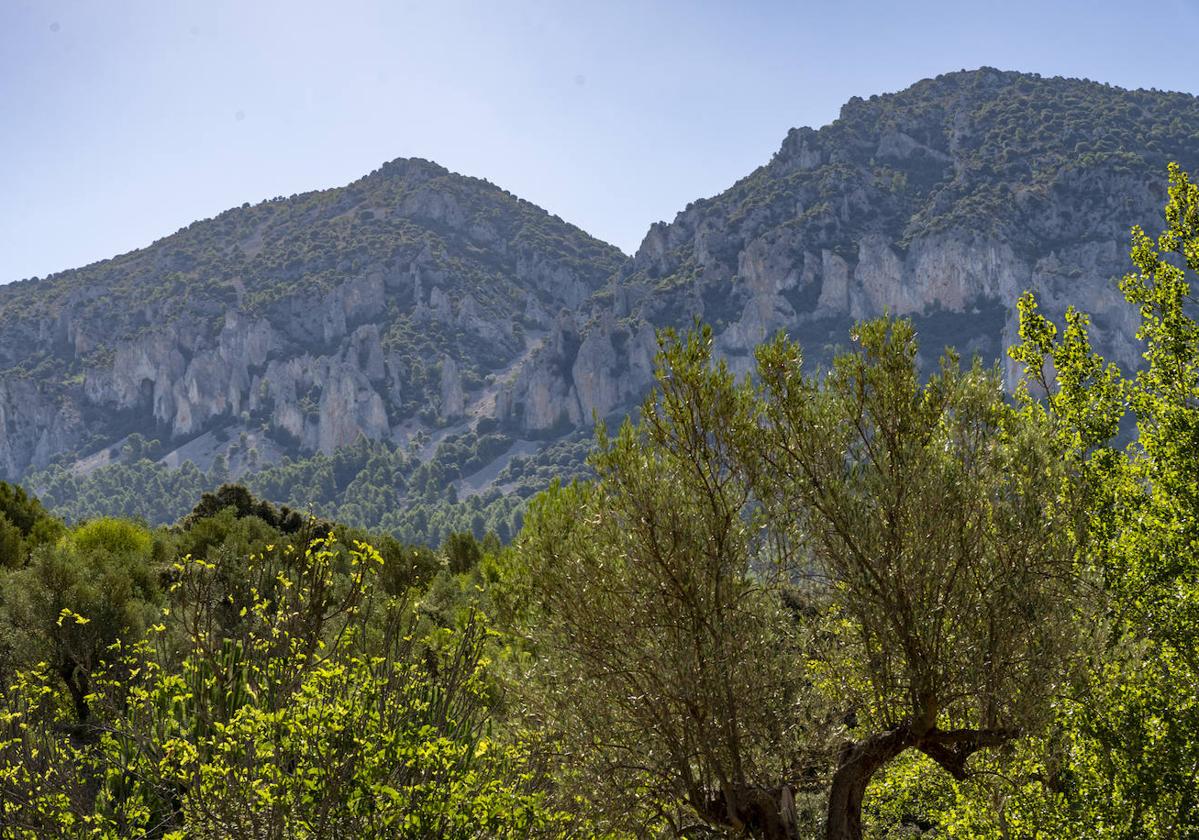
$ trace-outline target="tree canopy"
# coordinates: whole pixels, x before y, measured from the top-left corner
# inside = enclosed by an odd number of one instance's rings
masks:
[[[856,324],[850,348],[825,369],[807,367],[800,347],[782,334],[758,348],[754,373],[738,379],[716,353],[711,329],[661,333],[655,391],[615,434],[600,426],[586,477],[537,494],[514,544],[440,522],[441,546],[417,545],[257,498],[251,488],[229,484],[203,496],[171,526],[109,516],[64,524],[23,491],[0,483],[0,835],[22,838],[344,837],[776,840],[934,837],[1110,839],[1199,837],[1199,332],[1190,280],[1199,269],[1199,186],[1172,166],[1164,233],[1133,232],[1133,267],[1121,289],[1140,317],[1145,366],[1125,372],[1093,351],[1089,318],[1073,308],[1055,325],[1025,296],[1014,358],[1025,374],[1015,394],[1005,393],[1001,373],[946,351],[934,373],[922,375],[913,322],[889,317]],[[383,473],[396,453],[361,444],[317,470],[336,485],[365,458]],[[405,474],[432,487],[440,480],[422,467]]]
[[[532,598],[542,609],[530,623],[563,692],[561,729],[583,731],[600,761],[597,777],[612,779],[617,764],[626,793],[652,789],[710,825],[767,837],[800,837],[796,797],[824,785],[826,835],[861,837],[860,809],[874,771],[907,749],[920,750],[955,778],[965,778],[971,754],[1000,746],[1051,717],[1048,699],[1069,673],[1075,605],[1071,547],[1058,521],[1064,474],[1039,415],[1007,404],[997,371],[962,367],[951,353],[928,382],[919,382],[914,331],[907,321],[886,319],[858,325],[856,351],[839,358],[826,378],[804,375],[799,348],[782,337],[759,349],[757,379],[738,382],[711,355],[711,332],[665,340],[656,394],[644,405],[640,424],[625,426],[613,441],[600,436],[594,486],[555,489],[534,508],[517,552],[529,562]]]

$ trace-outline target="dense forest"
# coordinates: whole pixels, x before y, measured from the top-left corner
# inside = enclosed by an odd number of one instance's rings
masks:
[[[425,544],[438,544],[453,532],[469,531],[479,539],[491,532],[507,543],[519,530],[526,501],[556,478],[565,480],[586,474],[585,459],[591,443],[582,433],[567,435],[525,455],[516,454],[495,471],[488,486],[472,488],[468,479],[519,442],[484,419],[469,430],[443,438],[424,461],[411,448],[363,438],[334,452],[288,457],[237,477],[237,481],[266,499],[282,500],[326,518]],[[161,450],[159,441],[134,434],[121,446],[121,461],[82,476],[59,464],[28,476],[23,485],[34,488],[44,505],[69,522],[108,516],[137,519],[153,524],[172,523],[187,513],[199,495],[233,479],[226,459],[218,457],[207,471],[189,462],[175,469],[154,459]],[[234,442],[235,453],[247,452],[254,459],[255,449]]]
[[[999,370],[946,350],[935,372],[925,374],[913,321],[889,317],[858,322],[830,370],[805,365],[802,348],[782,334],[758,347],[753,375],[736,376],[714,351],[712,329],[661,333],[654,390],[634,420],[596,433],[586,475],[535,494],[504,544],[490,523],[441,535],[438,548],[407,545],[328,514],[273,505],[239,484],[202,495],[168,527],[106,516],[66,523],[21,489],[0,485],[0,833],[5,837],[758,838],[1199,838],[1199,331],[1189,286],[1199,268],[1199,186],[1172,166],[1163,232],[1154,238],[1135,228],[1123,294],[1139,322],[1144,366],[1132,375],[1094,351],[1089,317],[1074,308],[1057,324],[1030,293],[1020,300],[1020,342],[1008,350],[1024,377],[1011,395]],[[435,491],[448,474],[406,474],[403,453],[362,446],[364,469],[392,470]]]

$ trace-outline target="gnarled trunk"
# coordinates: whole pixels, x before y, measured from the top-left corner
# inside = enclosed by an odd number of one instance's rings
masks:
[[[697,809],[709,824],[728,828],[758,840],[801,840],[797,824],[794,793],[789,787],[785,786],[774,790],[739,787],[726,793],[722,792],[709,798]]]
[[[915,748],[929,756],[956,779],[963,780],[967,776],[966,761],[974,752],[987,747],[998,746],[1019,735],[1017,729],[941,730],[934,727],[917,735],[910,725],[905,724],[887,732],[874,735],[860,741],[846,743],[839,752],[837,768],[830,789],[826,822],[826,840],[862,840],[861,814],[864,795],[872,777],[881,767],[909,748]]]
[[[846,743],[839,752],[838,763],[830,788],[826,821],[826,840],[860,840],[862,836],[861,813],[865,791],[873,775],[884,765],[912,745],[914,740],[905,726],[855,742]]]

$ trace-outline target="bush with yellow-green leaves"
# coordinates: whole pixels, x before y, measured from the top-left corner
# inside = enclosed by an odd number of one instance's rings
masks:
[[[489,730],[493,688],[486,675],[492,639],[481,614],[469,609],[455,628],[422,628],[411,604],[382,596],[373,584],[384,561],[376,551],[363,543],[346,546],[331,536],[315,539],[304,549],[274,544],[247,560],[186,558],[170,568],[172,597],[143,639],[115,643],[90,683],[87,718],[81,722],[56,688],[55,676],[45,663],[21,672],[0,702],[0,832],[11,837],[374,837],[429,838],[527,837],[560,821],[543,803],[538,774],[515,738],[493,739]],[[68,609],[59,617],[63,624],[85,626],[89,619]]]

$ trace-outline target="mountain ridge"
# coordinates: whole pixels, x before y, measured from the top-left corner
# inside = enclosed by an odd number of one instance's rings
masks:
[[[33,477],[52,502],[89,512],[87,477],[149,458],[156,472],[196,462],[195,482],[241,477],[278,502],[306,503],[356,524],[377,525],[389,505],[449,505],[475,524],[497,510],[511,532],[515,505],[505,494],[526,494],[549,475],[577,475],[593,417],[620,417],[635,406],[651,383],[657,329],[705,320],[715,328],[717,349],[739,371],[748,370],[753,346],[780,328],[800,339],[813,364],[825,363],[854,320],[887,312],[912,317],[924,338],[925,365],[948,343],[995,361],[1015,338],[1015,298],[1033,288],[1051,315],[1080,300],[1093,310],[1099,347],[1125,366],[1136,366],[1135,327],[1112,281],[1125,271],[1128,229],[1159,216],[1168,159],[1199,166],[1199,100],[1190,95],[1122,89],[1094,82],[982,68],[925,79],[898,92],[851,99],[825,127],[791,129],[771,159],[715,196],[691,202],[670,221],[654,223],[631,257],[484,180],[458,176],[430,161],[398,159],[345,186],[229,210],[130,255],[75,271],[39,311],[16,313],[0,288],[0,429],[0,467],[8,477]],[[138,305],[140,313],[105,310],[89,283]],[[95,308],[94,318],[62,317],[63,307]],[[347,447],[358,454],[324,477]],[[305,489],[286,499],[288,475]],[[136,458],[122,451],[132,432]],[[417,526],[389,518],[394,530]],[[84,442],[80,429],[100,429]]]
[[[611,304],[594,306],[588,320],[598,323],[577,341],[615,365],[606,345],[644,344],[649,331],[626,324],[685,327],[697,318],[715,323],[718,349],[740,370],[748,370],[752,347],[780,328],[801,339],[817,362],[825,361],[855,320],[888,312],[914,317],[923,331],[939,339],[925,349],[936,356],[943,341],[996,361],[1016,338],[1015,300],[1024,289],[1037,290],[1050,313],[1059,314],[1083,286],[1093,300],[1100,346],[1127,367],[1138,364],[1134,324],[1113,281],[1126,270],[1126,244],[1131,226],[1160,216],[1167,160],[1199,164],[1199,99],[1189,95],[1126,91],[1107,84],[984,69],[929,78],[899,92],[848,102],[837,119],[822,129],[794,128],[771,160],[717,196],[693,202],[669,223],[655,223],[632,259],[601,294]],[[602,414],[649,384],[648,376],[632,383],[589,363],[600,394],[617,396],[593,406]],[[523,386],[533,403],[569,391],[566,382],[531,379]],[[570,368],[575,358],[557,358],[558,368]]]

